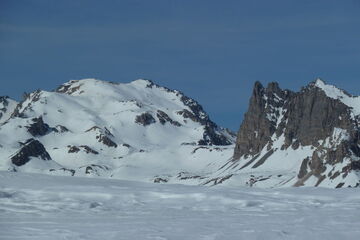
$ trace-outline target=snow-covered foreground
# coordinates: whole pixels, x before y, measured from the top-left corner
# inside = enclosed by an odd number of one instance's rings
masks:
[[[326,239],[358,239],[360,235],[360,198],[359,189],[288,188],[278,189],[232,188],[221,186],[210,187],[144,183],[118,180],[74,177],[62,177],[24,173],[0,172],[0,239],[183,239]]]

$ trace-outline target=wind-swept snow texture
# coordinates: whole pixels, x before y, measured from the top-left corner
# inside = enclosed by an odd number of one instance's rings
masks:
[[[109,179],[61,177],[37,174],[4,172],[0,172],[0,240],[25,239],[43,240],[70,239],[95,239],[119,240],[124,239],[167,239],[171,240],[196,239],[212,240],[259,239],[325,239],[329,240],[348,239],[358,239],[360,233],[359,226],[360,218],[358,213],[360,197],[357,189],[291,188],[282,189],[234,188],[219,186],[212,187],[146,183]]]

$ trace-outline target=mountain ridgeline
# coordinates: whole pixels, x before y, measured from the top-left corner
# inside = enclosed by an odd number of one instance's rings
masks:
[[[281,169],[281,165],[295,164],[297,175],[291,182],[295,186],[307,185],[307,180],[311,186],[328,185],[336,187],[347,186],[359,186],[358,172],[360,168],[360,149],[359,122],[360,98],[352,96],[344,91],[336,88],[318,79],[302,89],[298,92],[287,90],[282,90],[277,83],[271,83],[265,88],[259,82],[255,83],[254,89],[251,97],[248,111],[245,116],[238,133],[233,157],[231,161],[231,166],[240,165],[240,172],[249,169],[263,171],[260,166],[267,165],[273,170]],[[253,184],[257,179],[253,179]]]
[[[159,86],[148,80],[139,79],[126,84],[107,82],[94,79],[71,80],[51,92],[39,90],[25,95],[24,100],[18,103],[6,97],[0,98],[0,169],[24,172],[38,172],[56,175],[107,177],[144,181],[167,182],[186,178],[192,179],[190,172],[197,172],[224,153],[228,158],[235,140],[235,134],[228,130],[220,127],[212,121],[199,103],[178,91]]]
[[[126,84],[107,82],[94,79],[71,80],[51,92],[38,90],[25,96],[24,100],[19,103],[7,97],[0,97],[0,169],[19,172],[37,172],[56,175],[104,177],[160,183],[177,183],[211,185],[224,184],[240,186],[275,187],[300,186],[345,187],[354,187],[360,185],[360,138],[359,133],[360,111],[360,97],[353,96],[319,79],[311,83],[297,92],[281,89],[277,83],[270,83],[266,88],[259,82],[255,83],[248,110],[237,134],[219,126],[211,120],[199,103],[178,91],[159,86],[151,81],[140,79]]]

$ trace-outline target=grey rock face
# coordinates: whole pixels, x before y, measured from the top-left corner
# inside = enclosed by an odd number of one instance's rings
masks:
[[[84,148],[82,149],[87,153],[95,154],[96,155],[100,153],[96,151],[89,147],[90,146],[84,145],[82,145],[78,147]]]
[[[43,121],[42,117],[37,117],[39,118],[34,118],[32,119],[33,123],[29,126],[27,127],[28,131],[31,135],[35,137],[38,136],[43,136],[47,134],[50,130],[50,127]]]
[[[160,123],[164,125],[164,124],[168,122],[173,125],[178,127],[182,125],[179,122],[175,121],[169,117],[166,113],[160,110],[157,110],[157,118],[159,119]]]
[[[198,105],[193,104],[192,107],[197,114],[195,114],[190,111],[186,109],[177,112],[178,114],[183,116],[184,118],[188,118],[195,122],[197,122],[204,126],[204,130],[203,139],[202,139],[197,143],[200,145],[229,145],[233,143],[226,137],[218,131],[219,127],[213,122],[209,119],[207,115],[202,114],[202,107],[196,106]]]
[[[7,96],[0,96],[0,104],[1,102],[4,107],[8,106],[8,101],[9,97]]]
[[[217,126],[206,125],[204,129],[205,129],[203,136],[203,139],[198,142],[199,145],[212,145],[223,146],[232,144],[232,142],[230,142],[228,138],[216,131],[217,127]]]
[[[112,147],[117,148],[118,145],[107,136],[102,134],[100,134],[100,135],[95,138],[97,138],[99,142],[101,142],[109,147]]]
[[[254,155],[260,152],[267,143],[271,141],[271,137],[277,129],[277,120],[282,112],[282,108],[285,104],[285,99],[292,98],[294,93],[287,90],[284,91],[280,89],[277,83],[270,83],[268,87],[264,88],[260,82],[256,82],[254,88],[252,96],[250,100],[249,108],[240,127],[237,137],[236,145],[234,153],[234,159],[236,160],[243,156]]]
[[[78,146],[68,145],[67,147],[69,148],[68,153],[77,153],[81,151],[81,149],[86,153],[88,154],[91,153],[96,155],[100,153],[94,150],[88,146],[86,145],[82,145]]]
[[[268,152],[273,151],[273,139],[278,138],[283,135],[284,142],[280,150],[285,150],[291,148],[295,150],[302,146],[313,146],[314,151],[312,157],[304,159],[299,170],[298,176],[299,181],[296,185],[301,186],[303,181],[312,176],[316,176],[319,180],[317,186],[326,176],[322,175],[328,166],[343,162],[344,158],[352,158],[352,163],[342,170],[340,174],[347,174],[349,171],[359,169],[360,147],[359,122],[353,115],[350,107],[346,105],[338,99],[329,98],[322,89],[316,86],[314,82],[303,88],[298,92],[294,92],[280,89],[277,83],[270,83],[266,88],[256,81],[250,101],[249,108],[240,127],[237,137],[236,144],[232,161],[237,162],[240,158],[248,159],[252,158],[258,154],[266,147]],[[336,144],[332,136],[335,129],[342,129],[348,134],[347,138]],[[326,139],[330,139],[330,146],[323,143]],[[329,177],[334,176],[332,172]]]
[[[81,149],[76,146],[70,146],[69,144],[68,149],[69,147],[68,153],[76,153],[80,151],[80,150]]]
[[[55,91],[59,93],[65,93],[70,95],[80,89],[81,85],[73,87],[75,86],[71,85],[78,82],[78,80],[73,80],[68,83],[70,84],[65,84],[58,87]]]
[[[11,158],[12,163],[16,165],[17,166],[21,166],[25,164],[30,161],[30,158],[33,157],[39,158],[43,160],[51,160],[50,156],[43,145],[37,140],[33,139],[30,139],[25,142],[23,147],[13,156]]]
[[[303,145],[316,145],[318,141],[331,135],[335,127],[352,131],[355,123],[350,117],[349,113],[350,113],[348,106],[338,100],[327,97],[325,93],[320,89],[315,87],[310,86],[299,92],[301,93],[294,94],[292,98],[288,100],[284,107],[287,110],[281,125],[287,128],[284,131],[286,139],[286,147],[291,145],[293,140],[296,139]],[[288,119],[288,124],[285,123],[284,119]]]
[[[136,116],[135,122],[141,125],[146,126],[156,122],[153,116],[149,113],[143,113],[143,114]]]

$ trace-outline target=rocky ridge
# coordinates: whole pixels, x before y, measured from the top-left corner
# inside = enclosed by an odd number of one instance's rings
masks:
[[[0,96],[0,124],[8,120],[16,107],[18,103],[15,101],[11,99],[7,96]]]
[[[248,110],[238,132],[233,158],[219,170],[226,176],[241,174],[248,185],[266,186],[271,181],[270,186],[290,186],[327,186],[331,187],[352,186],[359,186],[360,154],[359,118],[358,109],[360,105],[360,98],[351,95],[331,85],[327,85],[324,81],[318,79],[297,92],[281,89],[277,83],[270,83],[267,87],[263,87],[260,82],[255,83]]]

